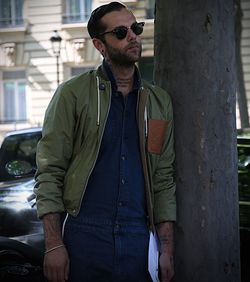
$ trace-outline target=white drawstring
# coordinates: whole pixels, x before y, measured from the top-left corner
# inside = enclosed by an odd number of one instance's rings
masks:
[[[64,220],[62,227],[62,239],[64,236],[65,225],[69,215],[68,212]]]
[[[148,132],[148,122],[147,111],[147,107],[145,106],[144,116],[145,128],[145,135],[147,138]]]
[[[97,124],[99,127],[100,123],[100,97],[99,82],[99,78],[98,76],[96,77],[97,83]]]

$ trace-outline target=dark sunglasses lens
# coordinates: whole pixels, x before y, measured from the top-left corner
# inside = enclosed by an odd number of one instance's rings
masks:
[[[127,36],[128,28],[124,26],[122,26],[115,28],[113,31],[113,33],[116,35],[117,39],[123,40],[121,39],[123,39]],[[140,35],[143,31],[143,29],[144,23],[135,23],[133,24],[132,24],[131,28],[133,32],[137,35]]]
[[[136,35],[140,35],[143,31],[143,24],[141,23],[134,23],[131,27],[132,30]]]
[[[115,36],[116,34],[117,39],[124,39],[126,37],[128,29],[125,27],[118,27],[114,30]]]

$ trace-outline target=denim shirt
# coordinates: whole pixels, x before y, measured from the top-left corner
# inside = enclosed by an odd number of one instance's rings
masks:
[[[80,215],[84,219],[92,220],[97,223],[106,223],[118,226],[123,224],[128,225],[138,223],[146,224],[146,205],[144,181],[139,145],[139,140],[138,127],[136,117],[136,112],[138,91],[140,83],[138,79],[138,75],[135,72],[134,85],[133,90],[125,97],[118,91],[114,76],[108,64],[104,61],[104,67],[111,82],[112,90],[111,105],[97,161],[91,175],[83,198]]]

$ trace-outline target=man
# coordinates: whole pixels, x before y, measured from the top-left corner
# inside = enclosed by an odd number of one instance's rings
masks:
[[[95,48],[101,53],[104,59],[103,64],[97,70],[78,76],[59,86],[46,112],[43,130],[43,136],[38,146],[37,155],[37,168],[35,191],[37,196],[38,215],[43,220],[46,250],[44,260],[44,272],[49,281],[96,282],[141,282],[152,281],[147,269],[149,230],[157,232],[160,243],[160,273],[162,282],[170,281],[173,276],[173,222],[175,218],[175,184],[173,178],[173,163],[174,159],[172,110],[169,96],[161,89],[152,85],[141,79],[135,64],[141,56],[141,42],[140,35],[143,30],[144,23],[138,23],[132,13],[122,3],[112,2],[96,9],[92,13],[88,23],[88,30]],[[67,214],[61,229],[61,218],[64,211]]]

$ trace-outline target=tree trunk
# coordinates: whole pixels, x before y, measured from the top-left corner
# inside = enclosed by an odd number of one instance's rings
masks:
[[[175,282],[240,282],[239,236],[239,214],[237,180],[236,119],[235,115],[236,93],[235,58],[235,44],[233,0],[210,1],[185,0],[181,1],[171,0],[156,0],[155,45],[155,83],[166,89],[171,96],[173,101],[175,124],[177,200],[176,246],[175,269]]]
[[[237,93],[239,109],[240,118],[241,124],[241,128],[248,128],[249,126],[249,119],[247,103],[245,84],[244,80],[243,69],[242,61],[241,46],[242,23],[242,17],[241,0],[234,0],[235,1],[236,15],[235,19],[236,45],[235,52],[236,50],[236,61],[237,83]]]

